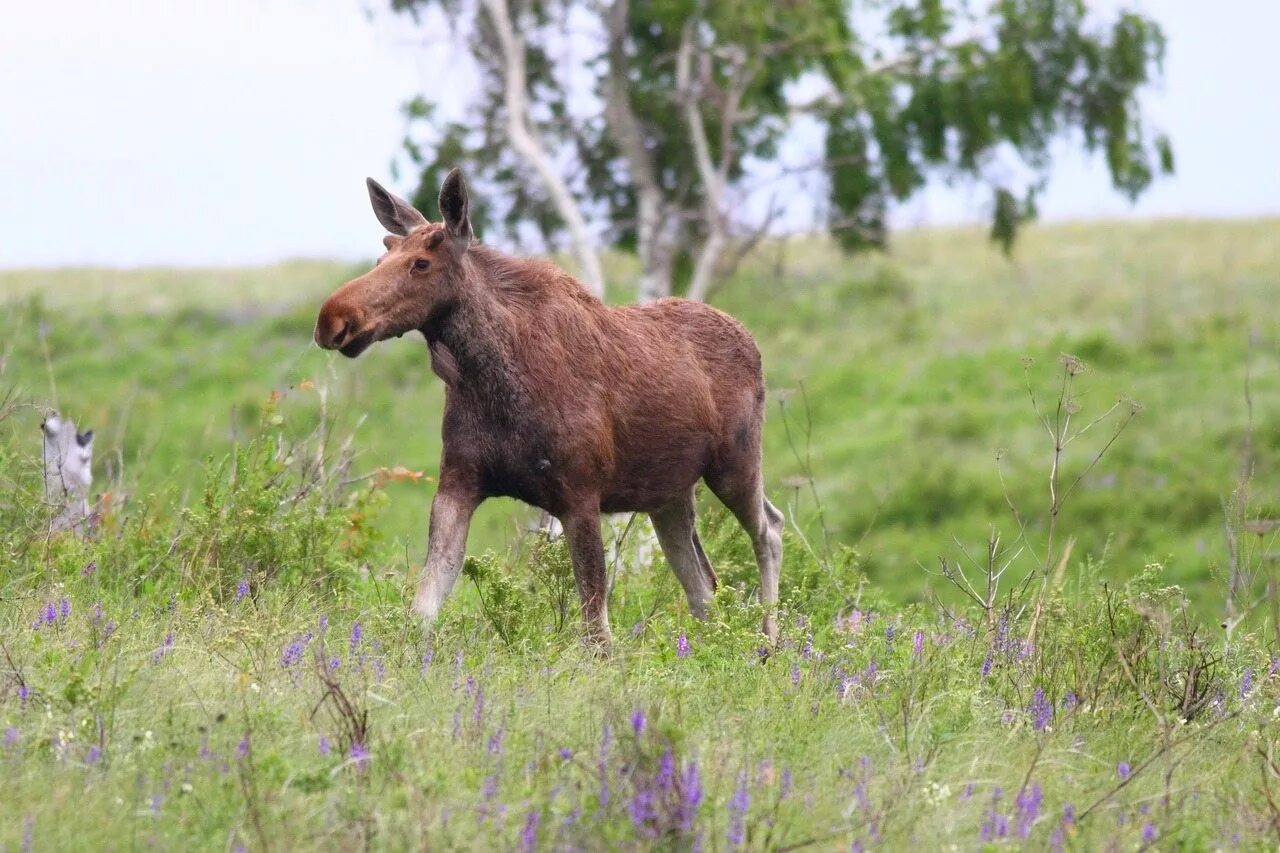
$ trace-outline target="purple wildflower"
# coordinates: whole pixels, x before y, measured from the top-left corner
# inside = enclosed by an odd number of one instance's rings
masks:
[[[1062,703],[1064,710],[1071,711],[1079,704],[1078,698],[1074,691],[1068,690],[1063,698]]]
[[[333,655],[328,662],[328,667],[330,671],[337,671],[341,665],[340,657],[336,655]]]
[[[914,633],[913,640],[913,653],[917,658],[922,657],[924,645],[924,631],[919,629]]]
[[[1270,663],[1269,672],[1269,676],[1275,676],[1280,670],[1280,656],[1273,656]]]
[[[482,789],[482,797],[485,802],[491,801],[497,792],[497,776],[492,774],[485,779]]]
[[[150,661],[154,664],[159,663],[172,649],[174,642],[174,638],[172,632],[168,632],[161,646],[152,653]]]
[[[886,625],[885,633],[886,641],[891,643],[895,638],[895,630],[894,625],[890,623]]]
[[[642,734],[646,727],[646,716],[643,710],[638,709],[633,712],[631,719],[631,725],[634,733],[637,737]]]
[[[24,682],[19,684],[18,695],[21,703],[25,705],[25,704],[29,698],[30,693],[28,685]]]
[[[240,602],[250,594],[250,586],[247,579],[241,579],[237,585],[235,597],[235,602]]]
[[[322,735],[319,738],[318,748],[319,752],[322,756],[328,756],[331,751],[331,745],[329,740],[326,736]]]
[[[630,817],[633,825],[639,834],[650,838],[653,834],[652,824],[656,817],[653,789],[647,784],[643,784],[636,787],[633,793],[629,807]]]
[[[980,674],[984,679],[990,675],[993,665],[993,656],[989,651],[984,660],[980,670]]]
[[[48,602],[44,608],[43,617],[43,621],[47,624],[53,624],[57,619],[57,611],[53,602]]]
[[[1016,800],[1017,825],[1019,835],[1023,840],[1029,837],[1033,824],[1039,816],[1042,800],[1041,786],[1034,784],[1028,789],[1024,788],[1019,794]]]
[[[488,752],[491,754],[502,754],[504,734],[504,727],[500,726],[494,734],[490,738],[488,742]]]
[[[82,571],[82,577],[90,577],[97,569],[97,565],[96,561],[90,561],[84,568]]]
[[[422,663],[420,669],[420,674],[423,678],[428,674],[434,655],[433,650],[429,649],[423,654]]]
[[[237,746],[236,751],[236,755],[237,759],[242,761],[248,757],[251,749],[250,740],[250,733],[246,732]]]
[[[560,758],[565,761],[571,760],[573,757],[573,751],[567,747],[563,747],[557,752]]]
[[[101,749],[97,744],[91,746],[87,752],[85,760],[86,764],[92,765],[97,763],[101,757]]]
[[[1067,803],[1063,808],[1062,823],[1069,826],[1075,824],[1075,808],[1073,804]]]
[[[522,830],[519,849],[524,853],[529,853],[537,849],[537,832],[540,821],[541,811],[535,808],[530,810],[527,816]]]
[[[71,612],[71,603],[69,598],[63,597],[60,602],[59,613],[61,618],[65,618],[69,616]]]
[[[298,664],[302,659],[306,645],[302,637],[295,637],[282,653],[281,658],[281,666],[287,670]]]
[[[1247,667],[1243,675],[1239,689],[1241,698],[1247,698],[1252,691],[1253,687],[1253,671],[1251,667]]]
[[[1053,705],[1046,699],[1042,688],[1037,688],[1034,692],[1028,711],[1032,717],[1034,730],[1038,732],[1044,731],[1052,719],[1053,715]]]
[[[1142,839],[1144,843],[1151,844],[1157,839],[1157,831],[1153,823],[1149,822],[1144,825],[1142,832]]]
[[[1117,765],[1117,774],[1121,780],[1127,780],[1131,774],[1131,769],[1129,763],[1124,760]]]
[[[876,660],[872,660],[868,664],[862,676],[864,685],[869,689],[874,687],[877,681],[878,667]]]
[[[730,822],[727,838],[731,848],[737,849],[743,846],[746,836],[746,818],[750,805],[750,796],[747,786],[747,777],[745,772],[740,772],[737,788],[729,804]]]
[[[675,762],[672,750],[669,746],[664,751],[660,761],[658,773],[655,779],[656,786],[661,790],[665,791],[669,790],[673,787],[675,774]]]
[[[1006,837],[1008,828],[1007,819],[999,813],[998,806],[1003,796],[1003,790],[997,786],[992,793],[992,803],[984,821],[980,828],[980,840],[984,842],[990,842],[996,839]]]
[[[375,682],[380,683],[385,682],[386,678],[386,666],[381,658],[375,657],[372,662]]]
[[[802,677],[802,673],[799,664],[795,664],[792,669],[791,674],[791,683],[795,686],[799,685]]]
[[[690,645],[687,637],[684,631],[681,631],[677,639],[676,647],[678,658],[687,658],[690,653]]]
[[[680,789],[681,799],[678,808],[678,814],[681,830],[686,833],[691,830],[699,807],[703,798],[703,792],[697,764],[691,761],[686,767],[681,780]]]
[[[354,655],[360,645],[363,635],[363,630],[358,620],[352,624],[350,635],[350,646],[351,654]]]
[[[2,742],[5,749],[14,748],[20,739],[20,733],[18,729],[10,725],[6,726]]]
[[[357,768],[363,769],[369,761],[370,753],[368,749],[363,743],[356,741],[351,745],[350,758],[356,764]]]

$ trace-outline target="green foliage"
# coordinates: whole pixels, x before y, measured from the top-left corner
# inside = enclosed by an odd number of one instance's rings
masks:
[[[690,619],[664,567],[623,566],[612,594],[618,640],[609,659],[593,659],[574,630],[556,631],[559,603],[542,585],[565,576],[564,548],[540,539],[522,555],[470,558],[465,573],[480,594],[453,598],[428,638],[407,620],[407,590],[370,579],[323,589],[284,573],[265,578],[252,596],[218,602],[215,576],[200,577],[205,593],[180,597],[111,583],[105,572],[0,575],[4,662],[0,670],[0,792],[13,819],[0,822],[0,843],[79,847],[125,837],[153,845],[400,849],[427,840],[445,847],[784,847],[819,836],[837,845],[1058,844],[1097,846],[1269,844],[1279,678],[1258,634],[1245,633],[1228,647],[1190,616],[1182,593],[1154,563],[1113,589],[1090,568],[1048,595],[1032,639],[1030,600],[1014,598],[991,627],[977,608],[892,607],[867,584],[850,552],[829,563],[792,538],[786,548],[782,643],[764,654],[755,601],[734,583],[723,585],[705,623]],[[706,542],[713,563],[732,567],[740,555],[714,518]],[[223,491],[236,506],[252,506],[259,484],[226,470]],[[266,565],[276,545],[246,536],[244,557]],[[330,542],[331,560],[352,566],[352,556]]]
[[[699,169],[683,102],[696,100],[711,156],[738,195],[795,193],[784,182],[762,183],[749,164],[777,164],[782,144],[803,116],[825,139],[824,157],[811,164],[786,163],[786,183],[804,171],[823,177],[826,188],[825,225],[846,251],[886,245],[888,205],[916,194],[931,176],[992,184],[991,238],[1008,253],[1020,226],[1037,215],[1035,200],[1051,170],[1050,143],[1077,138],[1087,151],[1102,153],[1116,189],[1131,199],[1144,192],[1158,171],[1173,171],[1173,153],[1168,137],[1153,133],[1140,111],[1139,94],[1160,75],[1166,40],[1157,22],[1127,11],[1106,22],[1081,0],[1001,0],[980,11],[970,4],[940,0],[773,2],[704,3],[687,0],[629,3],[620,50],[607,44],[609,6],[575,0],[538,0],[507,4],[526,49],[528,116],[550,152],[570,153],[579,167],[568,182],[584,209],[607,215],[611,245],[629,252],[637,247],[639,215],[636,179],[617,133],[592,105],[607,98],[610,62],[625,61],[626,106],[638,119],[667,217],[678,217],[675,266],[686,278],[708,225],[701,211],[710,190]],[[416,17],[437,12],[468,39],[469,54],[481,72],[474,100],[461,120],[441,122],[427,92],[404,108],[410,127],[404,150],[418,178],[417,203],[430,216],[444,171],[463,164],[480,187],[478,216],[512,240],[530,226],[550,243],[559,236],[561,223],[537,175],[507,144],[502,55],[485,6],[432,0],[393,0],[391,7]],[[689,47],[696,53],[696,89],[687,91],[677,75],[677,54]],[[592,22],[573,35],[578,64],[563,62],[564,20]],[[1030,178],[1013,184],[995,173],[1010,174],[1015,162]]]

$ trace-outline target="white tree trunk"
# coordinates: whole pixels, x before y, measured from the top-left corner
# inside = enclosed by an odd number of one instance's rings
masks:
[[[578,261],[580,278],[589,291],[601,298],[604,293],[604,277],[595,241],[588,228],[582,210],[529,121],[525,44],[513,25],[507,0],[481,0],[498,36],[504,71],[504,96],[509,134],[513,148],[538,174],[569,231],[574,254]]]
[[[665,217],[663,195],[651,153],[646,145],[643,128],[631,105],[628,91],[630,62],[626,51],[628,0],[615,0],[603,13],[608,45],[608,71],[605,81],[606,118],[609,131],[627,164],[637,197],[637,247],[642,269],[638,296],[641,301],[650,301],[672,294],[673,237]]]
[[[737,117],[736,111],[740,92],[735,92],[738,80],[732,84],[726,101],[723,120],[725,132],[721,140],[721,159],[718,167],[713,161],[698,101],[699,94],[693,81],[692,68],[694,45],[694,20],[685,23],[677,58],[677,99],[683,111],[693,149],[704,198],[704,222],[708,230],[707,238],[698,252],[688,294],[691,299],[704,300],[716,276],[717,265],[729,242],[724,198],[730,160],[731,133]]]

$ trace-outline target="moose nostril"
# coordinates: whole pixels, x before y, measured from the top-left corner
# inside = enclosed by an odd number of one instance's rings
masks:
[[[334,346],[341,346],[347,339],[352,327],[351,321],[347,320],[342,323],[341,327],[334,336],[332,342]]]

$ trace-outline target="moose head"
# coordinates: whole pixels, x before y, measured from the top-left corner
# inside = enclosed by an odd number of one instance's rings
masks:
[[[314,331],[314,341],[322,348],[336,350],[353,359],[374,343],[424,327],[434,316],[454,302],[463,283],[462,266],[472,239],[467,186],[460,170],[455,169],[447,176],[438,198],[444,224],[431,223],[408,202],[386,190],[370,177],[366,182],[376,219],[391,233],[382,240],[386,250],[368,273],[341,286],[322,305]]]

